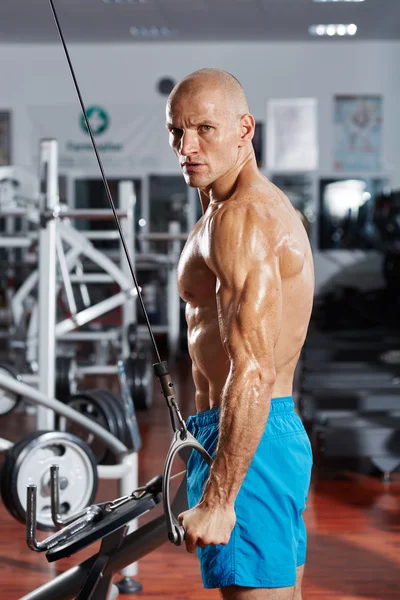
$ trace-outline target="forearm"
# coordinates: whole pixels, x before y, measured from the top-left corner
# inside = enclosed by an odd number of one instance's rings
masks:
[[[258,369],[248,370],[232,371],[224,388],[221,407],[219,439],[213,463],[210,469],[210,474],[203,491],[202,502],[214,505],[233,505],[265,429],[268,417],[274,380],[273,376],[267,377],[261,377]]]

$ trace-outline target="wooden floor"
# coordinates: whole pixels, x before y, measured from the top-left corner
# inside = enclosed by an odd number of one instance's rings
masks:
[[[303,590],[303,600],[391,600],[400,599],[400,475],[395,476],[392,483],[386,484],[375,477],[348,474],[333,480],[322,467],[314,468],[312,487],[305,517],[308,528],[308,558]],[[13,519],[0,503],[0,600],[16,600],[77,562],[76,557],[51,564],[46,563],[45,555],[31,552],[26,546],[24,527]],[[219,597],[218,591],[203,590],[196,557],[166,542],[161,548],[140,561],[138,579],[144,587],[140,595],[147,600],[162,598],[180,600],[205,600]],[[144,445],[140,455],[140,483],[144,482],[162,471],[163,463],[170,441],[171,431],[168,413],[158,387],[155,391],[155,404],[150,413],[138,415]],[[187,365],[181,365],[174,377],[182,413],[186,418],[193,410],[193,390]],[[22,415],[15,414],[0,418],[0,435],[15,440],[32,427],[32,423]],[[98,497],[100,501],[117,496],[117,487],[107,481],[107,489],[103,482]],[[97,381],[97,387],[107,388],[109,380]],[[80,554],[79,559],[90,555],[98,546]]]

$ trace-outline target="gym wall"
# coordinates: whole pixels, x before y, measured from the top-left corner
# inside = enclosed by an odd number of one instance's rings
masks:
[[[162,112],[166,100],[156,91],[156,83],[161,76],[168,75],[177,80],[189,72],[203,66],[221,67],[235,74],[241,81],[248,95],[251,109],[257,120],[265,120],[267,98],[316,97],[319,104],[320,173],[333,173],[333,96],[338,93],[353,94],[381,94],[384,98],[384,112],[383,169],[393,176],[393,186],[400,186],[400,147],[398,143],[400,78],[393,76],[400,71],[400,42],[377,43],[326,41],[311,43],[218,43],[176,44],[140,43],[129,45],[71,45],[71,54],[86,102],[121,104],[152,104]],[[50,106],[77,103],[71,80],[63,58],[61,46],[57,45],[0,45],[1,108],[13,107],[13,134],[14,162],[26,166],[31,164],[27,139],[30,134],[30,124],[27,110],[29,106]],[[161,131],[159,149],[162,167],[176,166],[170,155],[165,131]]]
[[[202,66],[214,66],[228,70],[240,79],[247,93],[251,110],[257,120],[266,121],[266,103],[269,98],[314,97],[318,100],[320,165],[318,176],[335,176],[333,168],[334,131],[333,126],[333,99],[335,94],[381,94],[384,99],[384,118],[382,160],[382,170],[394,187],[400,186],[400,147],[398,143],[400,79],[393,75],[400,72],[400,42],[348,42],[339,40],[303,43],[163,43],[133,43],[129,45],[70,45],[70,51],[86,104],[92,103],[116,106],[151,106],[160,113],[159,142],[156,147],[158,172],[178,172],[176,161],[167,144],[167,135],[163,125],[165,98],[158,93],[156,86],[161,77],[168,76],[176,80]],[[32,150],[37,144],[32,138],[32,118],[28,111],[30,107],[79,106],[60,45],[0,45],[0,78],[2,82],[0,98],[0,110],[12,107],[13,163],[35,168]],[[318,288],[342,267],[318,252],[315,257]],[[356,253],[341,253],[350,264],[361,259]],[[115,170],[107,169],[107,176],[127,175]]]

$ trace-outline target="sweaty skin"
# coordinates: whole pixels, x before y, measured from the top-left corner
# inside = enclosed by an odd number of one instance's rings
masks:
[[[206,545],[228,543],[235,521],[234,502],[266,426],[271,398],[292,395],[294,372],[307,331],[312,307],[314,284],[313,262],[308,237],[300,218],[284,194],[258,171],[253,146],[254,118],[250,115],[242,88],[234,78],[223,71],[204,69],[185,78],[171,93],[167,106],[167,123],[170,145],[178,158],[187,185],[198,188],[203,214],[189,236],[178,265],[178,286],[180,295],[186,303],[189,348],[196,391],[196,408],[199,413],[220,406],[220,433],[214,460],[199,504],[178,517],[186,532],[186,547],[189,552]]]

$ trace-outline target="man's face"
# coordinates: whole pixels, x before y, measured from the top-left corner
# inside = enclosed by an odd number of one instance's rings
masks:
[[[167,106],[167,125],[169,132],[169,143],[179,161],[187,185],[198,188],[205,188],[227,173],[236,163],[238,155],[239,124],[237,118],[229,112],[229,108],[224,101],[222,92],[209,90],[192,93],[188,89],[178,93]]]

